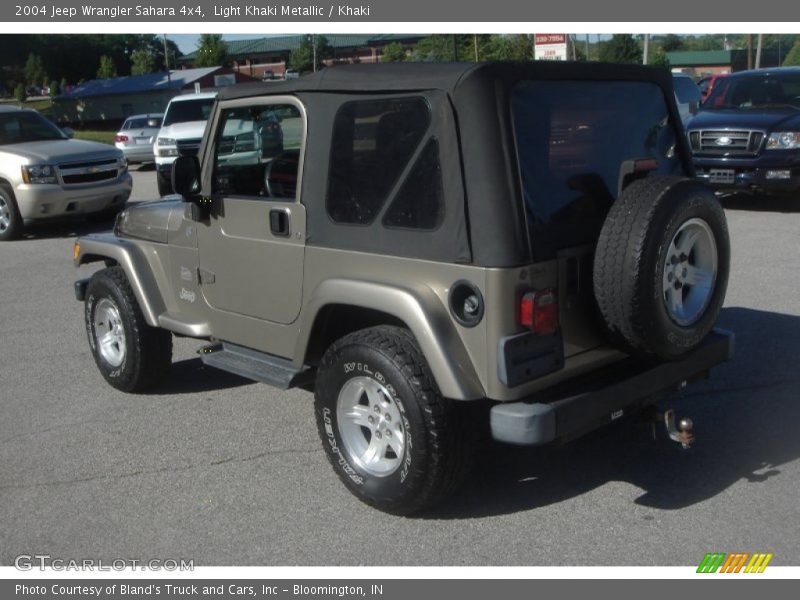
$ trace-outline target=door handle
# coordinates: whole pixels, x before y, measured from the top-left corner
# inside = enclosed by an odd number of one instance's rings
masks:
[[[289,212],[285,209],[271,209],[269,213],[270,229],[273,235],[284,237],[288,237],[290,234],[290,225]]]

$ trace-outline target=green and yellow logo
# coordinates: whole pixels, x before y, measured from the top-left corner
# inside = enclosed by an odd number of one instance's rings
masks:
[[[728,554],[724,553],[707,553],[697,568],[697,573],[763,573],[769,563],[773,557],[773,553],[732,553]]]

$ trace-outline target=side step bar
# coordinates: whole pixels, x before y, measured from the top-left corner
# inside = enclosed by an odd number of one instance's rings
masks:
[[[306,365],[298,369],[289,360],[255,350],[224,342],[199,350],[200,356],[204,364],[253,380],[269,384],[280,389],[286,389],[311,382],[313,378],[313,369]]]

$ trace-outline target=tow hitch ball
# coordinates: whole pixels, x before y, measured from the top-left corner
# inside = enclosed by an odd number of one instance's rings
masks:
[[[654,409],[652,415],[653,435],[655,440],[656,423],[663,422],[667,433],[670,439],[681,444],[683,449],[689,449],[695,440],[693,425],[693,421],[687,417],[680,418],[676,428],[675,419],[675,414],[673,409],[668,409],[662,413]]]

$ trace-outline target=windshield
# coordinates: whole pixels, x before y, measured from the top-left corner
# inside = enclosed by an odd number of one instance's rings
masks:
[[[701,93],[700,89],[690,77],[673,77],[673,85],[678,102],[682,104],[687,104],[693,102],[699,102],[701,99]]]
[[[30,142],[60,140],[68,138],[57,126],[34,111],[20,111],[18,112],[0,113],[0,145]]]
[[[736,77],[728,77],[718,80],[702,109],[709,110],[728,108],[748,109],[767,108],[791,108],[800,109],[800,73],[782,74],[768,73],[755,75]]]
[[[207,120],[211,112],[215,98],[205,98],[202,99],[177,101],[170,103],[163,121],[163,126],[168,126],[177,123],[195,121],[203,121]]]

